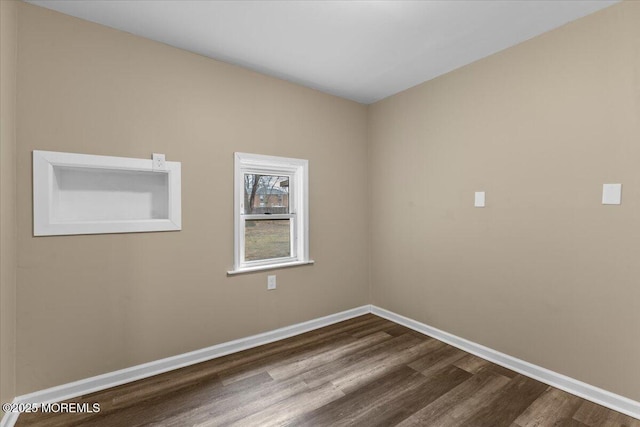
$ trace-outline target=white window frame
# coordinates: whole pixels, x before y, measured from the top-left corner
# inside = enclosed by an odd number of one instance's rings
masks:
[[[234,173],[234,268],[227,273],[232,274],[309,264],[314,263],[309,257],[309,220],[308,197],[308,160],[253,154],[235,152]],[[245,221],[258,219],[291,219],[291,256],[287,257],[250,261],[245,261]],[[257,174],[289,177],[289,214],[244,214],[244,174]]]

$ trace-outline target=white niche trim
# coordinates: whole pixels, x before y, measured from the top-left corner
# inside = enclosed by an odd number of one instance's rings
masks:
[[[152,159],[141,159],[33,150],[33,196],[34,236],[165,231],[181,230],[181,162],[166,162],[162,170],[154,169]]]

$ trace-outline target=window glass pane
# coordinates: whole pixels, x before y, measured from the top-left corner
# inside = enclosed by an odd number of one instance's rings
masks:
[[[244,214],[263,214],[267,213],[276,214],[284,214],[289,213],[289,176],[283,176],[263,175],[255,174],[244,174]]]
[[[282,219],[280,220],[245,220],[245,261],[251,261],[291,256],[291,244],[290,219]]]

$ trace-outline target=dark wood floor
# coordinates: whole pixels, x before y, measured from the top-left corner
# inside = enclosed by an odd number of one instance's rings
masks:
[[[100,402],[100,414],[68,414],[64,415],[24,414],[20,416],[17,426],[224,426],[231,425],[254,426],[288,425],[297,426],[500,426],[519,427],[542,426],[617,426],[640,427],[640,422],[503,368],[438,341],[373,315],[366,315],[281,341],[75,399],[72,402]]]

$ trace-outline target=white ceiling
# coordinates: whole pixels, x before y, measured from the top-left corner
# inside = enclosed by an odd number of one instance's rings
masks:
[[[366,104],[374,102],[611,5],[618,1],[545,0],[399,1],[218,1],[161,0],[27,0],[31,3],[244,67]]]

